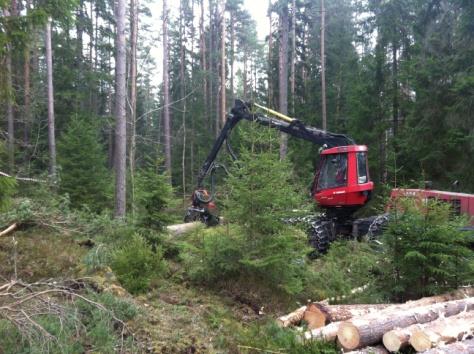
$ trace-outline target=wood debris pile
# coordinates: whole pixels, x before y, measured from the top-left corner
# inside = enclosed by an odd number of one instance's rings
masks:
[[[301,336],[301,340],[317,340],[336,341],[339,347],[345,352],[358,353],[381,353],[396,352],[409,347],[413,348],[416,352],[437,353],[474,353],[474,288],[464,288],[448,294],[424,298],[400,304],[376,304],[330,305],[326,302],[311,303],[277,319],[278,324],[283,327],[305,324],[307,329]]]

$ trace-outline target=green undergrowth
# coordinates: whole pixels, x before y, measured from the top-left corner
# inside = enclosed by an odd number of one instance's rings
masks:
[[[138,313],[138,308],[129,301],[116,298],[109,294],[98,294],[90,291],[83,294],[90,300],[102,305],[106,310],[100,309],[96,306],[81,299],[68,303],[60,317],[51,314],[47,314],[35,317],[35,321],[47,331],[52,337],[46,338],[38,333],[28,337],[23,334],[10,322],[4,319],[0,319],[0,346],[2,353],[32,353],[81,353],[85,352],[104,353],[115,353],[122,349],[128,352],[138,352],[138,346],[134,339],[126,333],[123,338],[120,332],[118,324],[111,314],[125,322],[134,319]]]

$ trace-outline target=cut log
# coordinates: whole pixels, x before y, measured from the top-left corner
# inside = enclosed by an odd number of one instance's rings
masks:
[[[303,335],[303,339],[306,340],[316,340],[333,341],[336,339],[339,327],[340,323],[342,322],[336,322],[328,324],[324,327],[319,328],[308,331],[306,331]]]
[[[307,309],[304,315],[304,319],[308,324],[308,328],[311,329],[322,327],[328,323],[348,320],[352,318],[366,315],[370,313],[376,313],[390,306],[390,304],[365,304],[343,305],[329,305],[325,303],[312,303],[307,306]]]
[[[277,324],[281,327],[287,327],[291,325],[294,325],[298,323],[303,319],[304,313],[307,307],[306,306],[302,306],[296,310],[284,316],[279,317],[277,320]]]
[[[469,339],[463,341],[450,344],[440,347],[431,349],[424,352],[424,354],[474,354],[474,339]]]
[[[337,336],[340,346],[344,349],[349,351],[375,344],[381,341],[385,333],[396,328],[404,328],[417,323],[424,323],[433,321],[442,316],[447,317],[456,315],[463,311],[470,311],[474,309],[474,298],[465,299],[435,304],[427,306],[418,307],[407,309],[403,311],[397,310],[388,312],[388,309],[374,316],[368,316],[364,318],[356,318],[346,322],[342,322],[338,330]]]
[[[0,237],[5,236],[12,232],[18,227],[17,223],[15,223],[11,225],[4,230],[0,232]]]
[[[307,324],[307,328],[310,330],[323,327],[327,324],[326,319],[326,315],[321,311],[319,307],[324,305],[319,305],[316,303],[312,303],[307,306],[307,307],[304,313],[303,319]]]
[[[346,354],[387,354],[390,352],[382,345],[377,345],[379,346],[367,347],[354,351],[344,353]]]
[[[465,339],[465,338],[474,334],[474,312],[467,312],[452,317],[444,318],[426,324],[414,329],[409,341],[415,350],[419,352],[425,351],[444,344],[448,344]]]
[[[446,343],[450,343],[457,340],[462,340],[463,334],[471,334],[474,326],[474,311],[469,312],[463,312],[454,316],[446,318],[441,318],[437,320],[423,324],[415,324],[408,327],[391,330],[383,335],[383,344],[390,352],[396,352],[408,346],[413,341],[417,342],[413,347],[418,351],[427,350],[440,344],[441,342]],[[432,345],[428,346],[428,343],[432,343]],[[412,336],[417,333],[415,337]]]
[[[410,337],[412,332],[412,328],[415,326],[419,326],[419,324],[415,324],[406,328],[402,328],[396,329],[386,332],[383,336],[383,343],[386,348],[391,352],[397,352],[402,349],[408,346]]]
[[[168,232],[172,235],[174,236],[178,236],[196,229],[200,226],[203,225],[201,222],[192,222],[190,223],[185,223],[181,224],[169,225],[166,227]]]
[[[405,308],[425,306],[427,305],[444,302],[462,299],[472,297],[474,296],[474,287],[462,287],[456,290],[440,295],[433,296],[429,297],[425,297],[417,300],[409,301],[405,303],[397,305],[395,306],[400,306]]]

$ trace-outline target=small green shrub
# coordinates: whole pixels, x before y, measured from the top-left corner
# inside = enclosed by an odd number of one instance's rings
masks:
[[[421,201],[414,198],[398,199],[397,204],[393,209],[392,219],[384,235],[383,239],[385,250],[381,258],[383,274],[380,278],[380,291],[385,291],[390,298],[399,301],[431,295],[443,292],[463,284],[471,284],[474,277],[473,261],[474,253],[469,247],[468,238],[470,234],[459,229],[468,223],[466,219],[453,216],[452,210],[448,204],[432,200]]]
[[[127,241],[123,242],[121,246],[112,251],[111,256],[111,266],[121,284],[130,292],[136,294],[146,291],[149,287],[151,280],[160,277],[166,268],[161,248],[157,246],[155,252],[140,235],[136,234]]]
[[[9,204],[11,196],[15,193],[16,189],[16,182],[14,178],[0,176],[0,211],[4,210]]]
[[[345,300],[353,302],[362,301],[360,298],[361,294],[356,294],[346,297],[351,294],[351,290],[363,286],[368,290],[372,290],[378,266],[378,255],[370,248],[369,244],[355,241],[340,241],[332,243],[327,254],[314,262],[311,266],[313,270],[311,280],[305,293],[310,294],[315,298],[337,298],[345,295]],[[371,298],[370,302],[377,302],[379,298]]]

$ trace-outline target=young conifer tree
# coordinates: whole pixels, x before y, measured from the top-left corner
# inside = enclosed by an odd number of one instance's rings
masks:
[[[248,133],[243,135],[243,145],[239,156],[239,160],[235,163],[227,180],[230,190],[227,198],[225,215],[230,222],[238,225],[238,231],[242,240],[241,258],[239,262],[243,268],[243,272],[254,278],[260,279],[288,293],[298,293],[302,288],[305,272],[305,264],[304,259],[308,250],[305,234],[284,223],[283,219],[288,216],[291,210],[302,205],[302,200],[292,180],[292,168],[286,160],[280,161],[277,137],[274,131],[256,126],[252,126]]]
[[[87,119],[83,118],[74,118],[69,124],[67,130],[62,136],[58,144],[59,158],[59,162],[61,170],[60,183],[60,192],[69,194],[71,200],[71,204],[76,207],[80,207],[86,204],[90,209],[98,211],[106,207],[110,207],[111,177],[106,167],[106,154],[103,150],[100,140],[97,127]]]

